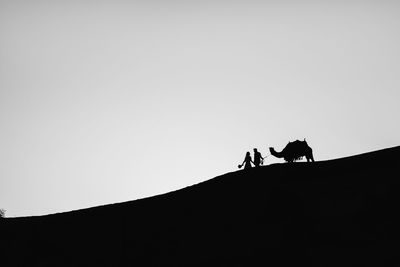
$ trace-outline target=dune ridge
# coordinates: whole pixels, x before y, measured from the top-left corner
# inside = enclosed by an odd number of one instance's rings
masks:
[[[312,163],[302,162],[277,164],[228,173],[198,184],[165,194],[138,200],[43,216],[12,218],[6,218],[0,222],[1,237],[2,266],[290,266],[304,264],[311,266],[391,266],[400,264],[398,249],[400,238],[398,229],[400,221],[397,214],[400,201],[398,175],[400,163],[400,146],[349,157]]]

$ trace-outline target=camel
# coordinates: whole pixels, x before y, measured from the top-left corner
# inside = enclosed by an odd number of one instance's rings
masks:
[[[268,148],[270,149],[271,156],[272,155],[278,158],[282,158],[287,162],[293,162],[299,160],[300,160],[305,156],[307,160],[307,162],[314,162],[314,156],[313,158],[312,148],[308,146],[306,140],[302,141],[297,140],[293,142],[289,142],[284,149],[280,152],[276,152],[274,148],[272,147]]]

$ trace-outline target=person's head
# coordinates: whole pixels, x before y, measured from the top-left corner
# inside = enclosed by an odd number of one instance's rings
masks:
[[[246,156],[250,156],[250,152],[248,152],[247,151]]]
[[[257,149],[255,148],[252,150],[255,152],[257,152]]]

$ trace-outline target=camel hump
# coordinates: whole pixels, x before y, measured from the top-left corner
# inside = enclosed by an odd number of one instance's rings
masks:
[[[300,144],[306,144],[306,141],[294,140],[296,141],[291,142],[291,144],[299,145]]]

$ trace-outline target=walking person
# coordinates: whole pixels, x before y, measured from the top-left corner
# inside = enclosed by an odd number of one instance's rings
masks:
[[[264,159],[259,151],[258,152],[256,148],[253,149],[254,153],[254,163],[255,167],[260,167],[258,166],[263,165],[263,159]]]
[[[251,157],[250,152],[247,152],[244,160],[243,163],[238,165],[238,168],[241,168],[244,164],[244,169],[247,169],[252,167],[251,163],[255,164],[253,163],[255,162],[253,162]]]

